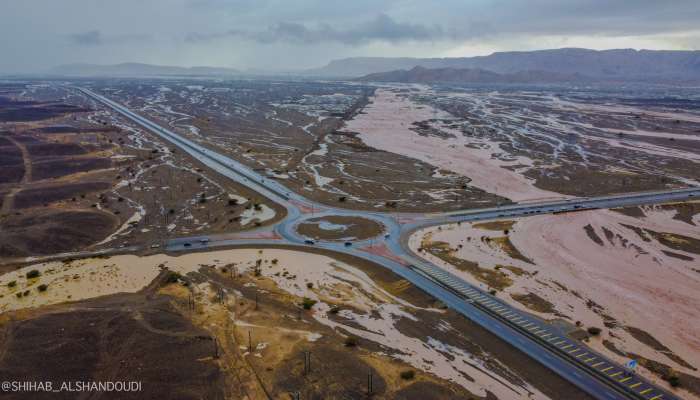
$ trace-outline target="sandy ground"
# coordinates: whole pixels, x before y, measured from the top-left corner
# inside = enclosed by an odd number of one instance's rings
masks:
[[[339,331],[381,344],[392,350],[390,356],[406,362],[419,369],[459,384],[474,394],[485,396],[487,390],[502,399],[513,398],[514,392],[519,394],[518,398],[548,398],[532,386],[514,387],[487,370],[486,361],[470,354],[465,350],[451,346],[432,338],[425,340],[409,336],[398,330],[396,323],[402,319],[418,320],[411,312],[420,309],[390,294],[359,269],[322,255],[277,249],[237,249],[202,253],[195,253],[174,257],[163,254],[143,257],[128,255],[80,260],[66,263],[56,262],[38,263],[0,276],[0,310],[5,311],[82,299],[121,292],[135,292],[148,285],[163,267],[185,274],[206,267],[226,268],[237,273],[251,273],[259,267],[261,279],[272,279],[278,288],[296,297],[317,300],[311,314],[317,321]],[[210,291],[210,298],[215,294],[206,281],[196,285],[198,291]],[[24,274],[35,269],[41,273],[40,277],[28,280]],[[333,306],[341,306],[342,310],[333,318],[330,311]],[[41,284],[48,284],[48,290],[40,293],[36,288]],[[309,331],[307,340],[317,340],[317,334]],[[18,298],[15,293],[27,291],[29,295]],[[419,310],[439,313],[443,311],[423,308]],[[237,326],[246,323],[232,317]],[[506,371],[508,367],[490,359]],[[16,281],[14,288],[8,287],[8,282]],[[245,285],[255,287],[255,283],[251,282]],[[257,290],[264,295],[264,289]],[[437,329],[450,329],[446,326]]]
[[[512,257],[492,241],[483,238],[504,237],[503,229],[495,230],[469,224],[451,225],[419,232],[411,238],[411,248],[418,249],[423,241],[448,242],[457,257],[479,263],[479,267],[514,266],[526,272],[518,274],[504,268],[500,269],[515,282],[499,296],[524,309],[531,311],[508,295],[534,293],[553,304],[557,312],[569,318],[570,322],[581,321],[584,328],[594,326],[603,328],[607,317],[616,320],[619,327],[603,330],[602,338],[613,342],[616,347],[671,366],[680,371],[696,376],[700,374],[673,361],[663,354],[633,338],[623,327],[635,327],[647,332],[695,368],[700,367],[700,291],[699,255],[669,248],[650,235],[644,234],[646,240],[626,225],[658,232],[666,232],[698,239],[700,234],[699,226],[672,219],[677,211],[644,207],[645,217],[637,218],[606,210],[535,216],[516,220],[508,235],[510,241],[530,263]],[[459,271],[434,255],[422,253],[429,259],[481,286],[486,287],[468,273]],[[594,347],[621,361],[626,361],[603,348],[600,339],[590,341]],[[590,226],[601,243],[597,243],[586,233],[586,226]],[[669,256],[664,250],[690,257],[692,261]],[[535,313],[547,318],[554,318],[552,314]],[[700,222],[697,214],[693,222]]]
[[[344,127],[344,131],[359,132],[359,136],[368,146],[418,159],[443,169],[464,175],[471,179],[470,185],[515,201],[557,198],[565,197],[560,194],[539,189],[533,186],[533,181],[516,172],[503,168],[504,166],[531,165],[533,161],[521,156],[508,162],[492,156],[502,152],[494,142],[465,137],[458,131],[450,132],[449,129],[441,128],[454,136],[447,138],[431,136],[422,136],[410,129],[413,123],[433,119],[454,119],[448,114],[425,105],[420,105],[388,89],[378,89],[370,104]]]

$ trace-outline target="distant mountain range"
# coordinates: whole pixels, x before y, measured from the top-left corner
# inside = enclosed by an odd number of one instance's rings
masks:
[[[110,65],[102,65],[78,63],[63,65],[53,68],[49,72],[50,74],[66,76],[103,77],[133,77],[156,76],[228,76],[242,74],[239,70],[229,68],[207,67],[203,66],[197,67],[189,67],[167,66],[138,63],[125,63]]]
[[[332,61],[324,67],[295,72],[245,71],[229,68],[207,67],[184,67],[129,63],[110,65],[82,64],[71,64],[59,66],[50,70],[49,74],[67,76],[106,77],[182,76],[287,76],[335,78],[359,78],[371,74],[390,72],[393,74],[372,76],[372,80],[383,81],[387,80],[425,82],[435,81],[454,82],[514,82],[613,81],[672,82],[677,83],[700,82],[700,51],[646,50],[621,49],[600,51],[576,48],[559,49],[519,52],[499,52],[486,56],[455,58],[392,58],[370,57],[349,58]],[[423,69],[414,70],[415,66]]]
[[[369,74],[400,70],[410,70],[416,67],[431,69],[461,69],[484,70],[499,74],[521,74],[528,71],[546,72],[574,76],[578,75],[598,80],[630,81],[635,80],[681,80],[700,81],[700,51],[674,51],[621,49],[600,51],[575,48],[558,49],[523,52],[499,52],[486,56],[459,58],[389,58],[369,57],[334,60],[324,67],[306,71],[310,75],[333,77],[359,77]]]
[[[418,66],[408,70],[400,70],[370,74],[356,79],[360,81],[375,82],[431,83],[525,83],[552,83],[575,82],[589,82],[594,80],[581,74],[565,74],[542,71],[523,71],[515,73],[501,74],[482,69],[462,68],[437,68],[431,69]]]

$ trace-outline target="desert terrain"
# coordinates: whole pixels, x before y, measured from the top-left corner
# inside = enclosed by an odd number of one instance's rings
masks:
[[[660,382],[674,374],[679,374],[691,396],[698,396],[700,356],[696,322],[699,316],[700,258],[700,205],[696,202],[534,216],[521,219],[443,226],[420,231],[411,238],[410,244],[420,255],[453,271],[476,285],[495,291],[499,297],[520,308],[552,322],[568,324],[575,335],[588,332],[587,344],[622,363],[631,358],[641,360],[642,373]]]
[[[74,86],[49,81],[0,85],[0,161],[5,168],[0,176],[0,369],[13,376],[38,377],[46,370],[58,381],[78,376],[134,378],[133,370],[142,371],[147,394],[189,398],[244,398],[528,399],[591,398],[587,394],[464,314],[386,267],[389,262],[411,267],[399,250],[406,244],[418,255],[521,310],[556,325],[621,365],[632,358],[640,362],[639,374],[685,398],[700,397],[697,325],[700,243],[697,201],[617,209],[570,212],[429,227],[405,238],[407,223],[440,220],[443,212],[528,203],[582,200],[588,196],[679,188],[697,183],[697,142],[700,119],[692,108],[666,104],[658,93],[634,94],[613,101],[604,94],[543,88],[467,88],[443,85],[195,80],[174,78],[93,80],[79,83],[209,150],[238,161],[268,180],[282,183],[289,192],[274,201],[208,167],[203,160],[151,132]],[[98,357],[68,357],[69,369],[41,359],[40,352],[20,345],[24,336],[36,347],[83,345]],[[217,384],[203,387],[198,377],[206,377]],[[153,364],[169,363],[163,376]]]
[[[372,147],[414,158],[447,171],[469,178],[468,185],[516,202],[537,201],[574,196],[587,196],[667,188],[698,183],[698,151],[700,143],[700,116],[692,109],[669,108],[661,99],[654,101],[654,94],[641,94],[651,98],[645,103],[609,104],[607,98],[584,93],[559,92],[555,90],[482,89],[419,85],[379,87],[370,99],[370,104],[346,124],[342,130],[359,133],[360,140]]]
[[[0,191],[2,206],[0,214],[0,257],[15,258],[142,244],[157,244],[170,236],[237,231],[255,228],[275,221],[283,216],[284,209],[269,202],[261,196],[204,169],[198,162],[116,116],[96,108],[95,104],[71,91],[52,85],[2,86],[3,113],[0,117],[0,150],[3,164]]]
[[[89,323],[91,341],[85,342],[86,349],[103,348],[105,339],[122,340],[131,336],[146,353],[138,361],[146,366],[143,386],[155,391],[166,382],[166,376],[152,374],[148,361],[164,362],[166,356],[153,347],[163,338],[160,346],[187,346],[172,368],[173,374],[192,373],[177,389],[203,393],[193,377],[206,373],[223,383],[209,387],[211,398],[239,398],[263,396],[282,398],[290,393],[333,398],[366,396],[368,374],[372,375],[372,392],[376,398],[541,398],[559,398],[573,389],[555,377],[542,378],[541,367],[446,308],[404,280],[376,266],[350,258],[340,260],[326,255],[276,248],[222,250],[178,255],[161,254],[148,256],[122,255],[31,264],[0,276],[0,308],[3,321],[3,351],[6,355],[0,368],[7,368],[20,360],[21,369],[14,373],[27,377],[58,368],[51,360],[30,362],[29,346],[15,347],[18,335],[30,332],[35,347],[50,342],[58,344],[77,334],[75,330]],[[82,372],[91,365],[79,357],[67,361],[65,376]],[[64,334],[55,338],[47,336],[57,320],[70,321]],[[125,324],[121,331],[108,327],[115,323]],[[311,355],[310,365],[305,366],[305,352]],[[135,333],[125,331],[134,324]],[[42,334],[41,326],[51,327]],[[578,392],[575,398],[587,398]]]

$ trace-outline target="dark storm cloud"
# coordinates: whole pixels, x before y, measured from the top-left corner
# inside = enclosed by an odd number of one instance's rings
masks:
[[[442,0],[438,3],[421,0],[388,1],[367,3],[359,1],[339,3],[330,1],[307,0],[304,6],[271,0],[259,0],[251,7],[251,0],[190,0],[192,4],[208,9],[240,13],[247,19],[259,19],[261,23],[246,28],[239,26],[218,31],[195,31],[186,36],[188,42],[201,42],[228,37],[250,40],[259,43],[291,43],[312,44],[333,42],[356,46],[375,41],[398,43],[410,41],[469,40],[492,36],[525,35],[611,35],[615,36],[648,35],[698,29],[697,22],[700,18],[700,0],[676,0],[672,2],[663,2],[656,0],[488,0]],[[266,18],[275,22],[265,23]]]
[[[90,46],[94,46],[102,44],[102,36],[100,32],[96,30],[86,31],[88,32],[77,33],[69,36],[69,39],[74,43],[79,45]]]
[[[201,34],[193,33],[187,36],[187,40],[191,42],[198,42],[229,37],[237,37],[261,43],[286,42],[309,44],[328,42],[336,42],[349,45],[360,45],[375,41],[383,41],[393,43],[409,41],[430,41],[444,39],[446,35],[445,31],[439,26],[428,26],[420,24],[398,22],[385,14],[381,14],[373,19],[345,29],[339,29],[327,24],[312,26],[294,22],[281,22],[273,25],[262,31],[251,31],[235,29],[220,33],[208,34]]]
[[[95,46],[107,44],[126,44],[134,42],[139,42],[150,41],[153,37],[149,34],[127,34],[106,36],[97,30],[91,30],[86,32],[76,33],[68,36],[70,42],[83,46]]]

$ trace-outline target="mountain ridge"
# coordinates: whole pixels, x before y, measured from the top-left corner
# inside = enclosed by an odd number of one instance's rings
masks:
[[[670,50],[640,50],[628,49],[594,50],[575,48],[563,48],[546,50],[498,52],[485,56],[450,58],[416,58],[402,57],[396,58],[374,57],[363,57],[334,60],[323,67],[305,71],[311,75],[345,77],[360,77],[368,74],[400,70],[408,70],[418,66],[431,69],[440,68],[464,68],[483,69],[502,74],[516,73],[524,71],[538,71],[585,75],[595,79],[628,80],[651,78],[658,79],[700,80],[700,51]]]
[[[566,74],[532,70],[528,71],[520,71],[516,73],[501,74],[484,69],[462,68],[441,68],[431,69],[418,66],[408,70],[400,70],[370,74],[354,79],[359,81],[372,82],[426,83],[502,83],[506,84],[517,83],[574,83],[591,82],[595,79],[579,74]]]

